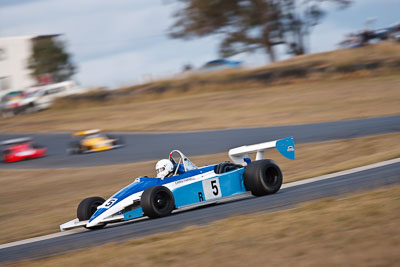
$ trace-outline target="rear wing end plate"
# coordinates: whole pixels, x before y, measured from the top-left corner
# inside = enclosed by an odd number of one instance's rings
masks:
[[[235,148],[229,150],[229,156],[234,163],[243,165],[247,165],[246,159],[249,153],[256,153],[256,157],[255,160],[260,160],[264,158],[265,154],[265,150],[275,147],[283,156],[294,161],[295,157],[295,146],[293,137],[289,137],[287,138],[281,139],[252,145],[248,145]]]

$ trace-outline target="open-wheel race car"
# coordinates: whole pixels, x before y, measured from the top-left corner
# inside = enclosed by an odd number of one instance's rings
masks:
[[[74,139],[69,145],[67,151],[70,154],[76,154],[96,152],[104,151],[113,149],[121,147],[124,145],[121,137],[118,137],[107,134],[102,133],[100,129],[89,130],[85,131],[77,132],[73,134]]]
[[[89,229],[103,228],[107,223],[126,221],[146,216],[152,218],[167,216],[176,210],[216,203],[233,196],[243,194],[249,191],[255,196],[262,196],[276,193],[282,185],[282,173],[279,166],[272,160],[264,158],[265,150],[275,147],[284,157],[295,160],[295,149],[293,136],[288,138],[247,146],[237,147],[229,151],[229,156],[233,162],[226,162],[202,167],[198,167],[194,164],[180,151],[174,149],[169,155],[169,159],[161,160],[156,166],[157,174],[165,172],[167,164],[158,166],[161,161],[170,161],[173,170],[161,178],[141,177],[137,178],[130,184],[106,200],[100,197],[90,197],[81,201],[77,209],[77,218],[59,226],[62,231],[79,227],[85,227]],[[256,158],[252,162],[248,156],[249,153],[256,153]]]
[[[47,148],[34,143],[31,138],[26,137],[22,138],[13,139],[1,142],[0,145],[4,146],[2,153],[3,161],[7,163],[42,157],[47,155]]]

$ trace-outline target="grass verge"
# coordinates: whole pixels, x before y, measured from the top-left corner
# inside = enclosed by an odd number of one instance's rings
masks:
[[[177,232],[156,235],[145,238],[117,244],[113,243],[94,248],[39,260],[21,263],[15,266],[77,266],[84,265],[121,266],[134,264],[138,266],[275,266],[397,266],[400,259],[399,249],[400,243],[400,185],[341,199],[328,199],[302,204],[298,209],[265,214],[257,214],[249,216],[239,216],[215,222],[211,225],[200,227],[190,227]]]
[[[223,85],[206,85],[197,87],[188,93],[180,92],[168,92],[151,95],[146,99],[138,101],[125,97],[122,102],[111,104],[100,103],[95,106],[77,107],[66,109],[52,109],[38,113],[14,117],[7,119],[0,118],[0,132],[37,132],[60,131],[76,131],[94,128],[98,128],[110,131],[175,131],[250,127],[310,123],[360,118],[399,114],[400,87],[400,75],[396,74],[389,75],[381,75],[374,77],[362,77],[326,78],[271,86],[251,82]]]
[[[76,217],[76,207],[82,199],[91,196],[101,196],[106,198],[131,182],[136,177],[146,175],[153,175],[155,162],[142,162],[138,163],[87,168],[48,170],[0,170],[0,200],[3,204],[0,215],[0,243],[4,243],[59,231],[60,224]],[[297,160],[290,161],[273,151],[267,153],[267,158],[272,158],[282,167],[284,178],[284,182],[288,182],[327,173],[359,166],[393,158],[400,157],[400,145],[399,141],[400,133],[396,133],[362,138],[300,145],[296,146]],[[227,153],[193,157],[193,161],[200,166],[229,160]],[[25,223],[29,217],[29,224]]]

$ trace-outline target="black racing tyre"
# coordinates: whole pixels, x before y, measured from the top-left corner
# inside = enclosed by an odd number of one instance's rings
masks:
[[[38,144],[33,144],[32,147],[33,148],[37,149],[46,148],[42,145]]]
[[[30,103],[28,103],[30,104],[26,107],[25,112],[29,114],[32,113],[34,113],[36,110],[35,104],[32,102]]]
[[[120,146],[124,144],[124,142],[123,138],[119,136],[120,137],[114,137],[111,139],[115,139],[113,143],[113,145],[120,145]]]
[[[120,145],[124,145],[125,143],[125,141],[123,137],[121,136],[119,136],[118,139],[118,144]]]
[[[141,204],[144,215],[153,218],[157,218],[166,216],[170,214],[175,207],[174,197],[171,191],[167,188],[163,186],[153,186],[146,189],[143,193],[141,197]]]
[[[77,153],[83,153],[87,151],[93,149],[91,147],[87,146],[79,145],[79,152]]]
[[[96,212],[98,206],[102,205],[105,201],[103,198],[99,197],[90,197],[81,201],[77,209],[77,216],[79,220],[80,221],[89,220],[92,215]]]
[[[81,149],[80,143],[78,142],[71,142],[68,147],[68,153],[71,154],[78,154],[82,152]]]
[[[261,196],[275,193],[281,188],[283,178],[282,173],[278,165],[272,160],[267,159],[252,162],[247,166],[245,168],[244,175],[244,182],[245,188],[249,191],[255,196]]]

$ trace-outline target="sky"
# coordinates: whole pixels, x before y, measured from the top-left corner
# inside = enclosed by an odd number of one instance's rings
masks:
[[[168,31],[174,21],[172,14],[179,6],[176,1],[170,0],[36,0],[0,0],[0,37],[49,34],[61,34],[67,45],[67,50],[72,56],[73,63],[78,67],[78,72],[73,78],[83,86],[92,87],[103,86],[111,89],[166,78],[180,72],[184,64],[190,64],[195,67],[199,67],[208,61],[218,57],[218,36],[212,36],[188,41],[168,38]],[[385,27],[400,22],[400,0],[354,0],[353,4],[345,10],[338,10],[334,5],[324,4],[327,14],[322,23],[314,28],[310,40],[310,52],[321,52],[336,49],[338,42],[342,40],[345,34],[362,30],[365,26],[368,18],[375,18],[373,28]],[[268,58],[266,54],[259,52],[252,54],[239,54],[230,59],[243,61],[245,67],[257,67],[268,63]],[[279,58],[284,59],[288,57],[283,50],[278,48]]]

